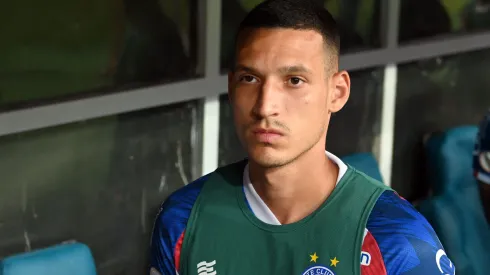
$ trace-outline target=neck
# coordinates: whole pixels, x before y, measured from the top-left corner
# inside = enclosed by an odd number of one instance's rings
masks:
[[[338,166],[325,155],[324,142],[320,148],[313,148],[289,164],[280,167],[272,168],[264,168],[259,166],[251,161],[249,167],[250,178],[255,190],[282,224],[287,224],[299,221],[313,212],[318,209],[335,188],[339,170]]]

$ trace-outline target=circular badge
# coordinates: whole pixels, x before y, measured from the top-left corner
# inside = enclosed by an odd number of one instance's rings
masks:
[[[326,267],[322,266],[314,266],[309,268],[302,274],[305,275],[335,275],[335,273]]]
[[[479,162],[481,167],[485,172],[490,173],[490,152],[484,152],[480,154],[479,158]]]

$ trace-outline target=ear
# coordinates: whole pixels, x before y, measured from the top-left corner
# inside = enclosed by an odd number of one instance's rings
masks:
[[[334,113],[338,112],[343,108],[347,101],[350,95],[350,77],[347,71],[341,71],[334,74],[331,79],[331,85],[332,83],[331,89],[330,96],[329,112]]]

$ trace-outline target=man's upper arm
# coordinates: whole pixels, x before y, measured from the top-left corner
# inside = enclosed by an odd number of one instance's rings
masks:
[[[184,227],[180,230],[176,230],[168,227],[170,224],[165,221],[171,217],[162,209],[156,219],[151,239],[150,261],[151,263],[151,275],[176,275],[175,256],[175,250],[177,242],[175,239],[179,231],[184,232]]]
[[[180,259],[180,253],[186,226],[193,206],[199,194],[204,182],[204,178],[201,178],[196,181],[180,189],[170,196],[163,204],[155,221],[151,239],[150,258],[150,275],[174,275],[178,274]]]
[[[455,274],[455,267],[447,256],[436,234],[433,229],[427,221],[410,203],[400,197],[394,191],[385,191],[380,197],[372,211],[367,224],[367,229],[374,239],[376,244],[379,249],[385,269],[388,275],[426,275]]]

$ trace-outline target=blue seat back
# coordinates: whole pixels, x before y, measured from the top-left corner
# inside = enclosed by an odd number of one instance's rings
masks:
[[[379,168],[377,161],[371,153],[357,153],[348,155],[341,158],[344,163],[348,164],[356,169],[377,180],[383,183],[383,180]]]
[[[464,126],[449,130],[445,132],[432,135],[426,143],[428,181],[433,191],[432,196],[420,204],[419,210],[429,221],[438,235],[448,255],[456,267],[456,275],[490,275],[490,229],[484,215],[477,183],[472,174],[472,156],[477,130],[477,126]]]
[[[3,259],[0,263],[0,275],[68,275],[96,275],[96,267],[90,250],[86,245],[79,243],[72,243],[68,244],[63,244],[26,253],[16,255]]]

